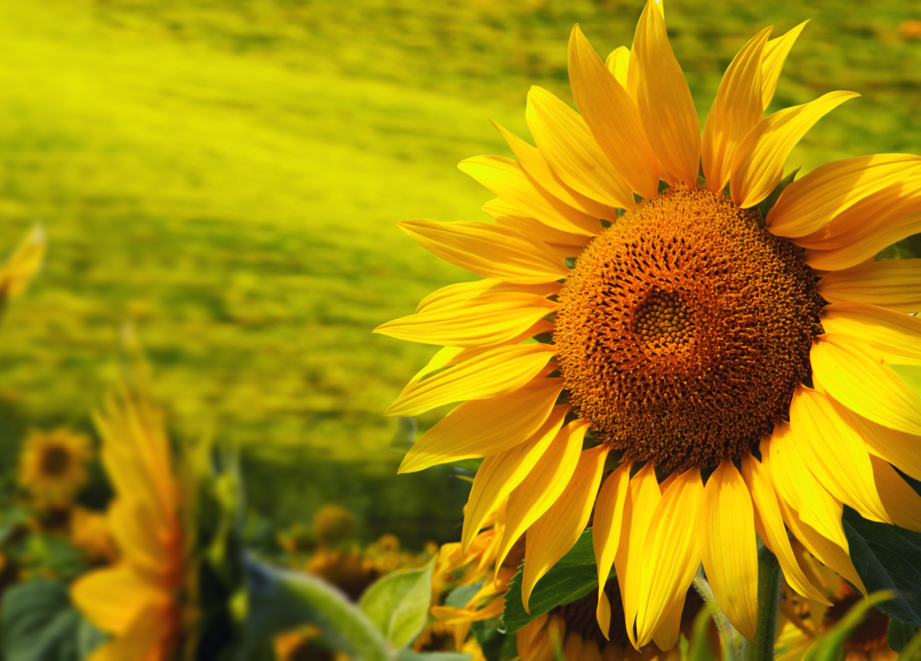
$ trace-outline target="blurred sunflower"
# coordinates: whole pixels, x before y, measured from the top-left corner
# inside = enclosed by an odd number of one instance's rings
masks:
[[[526,608],[534,585],[572,547],[594,513],[594,540],[600,585],[616,565],[628,637],[637,648],[653,640],[664,650],[675,644],[687,589],[701,561],[721,609],[744,636],[754,638],[758,611],[756,532],[777,557],[794,590],[819,602],[826,599],[792,559],[785,523],[814,556],[862,590],[841,522],[843,502],[870,519],[921,530],[921,500],[891,465],[921,479],[921,401],[890,364],[921,364],[921,321],[907,314],[921,309],[921,259],[874,261],[880,249],[921,229],[921,158],[910,155],[872,155],[828,163],[793,183],[781,180],[790,150],[821,117],[856,94],[838,91],[763,118],[787,55],[803,25],[774,40],[766,28],[744,46],[728,67],[702,132],[693,99],[668,41],[662,7],[649,0],[639,21],[632,49],[618,48],[603,62],[576,26],[569,44],[569,74],[580,115],[545,90],[531,88],[526,114],[537,148],[500,128],[518,161],[490,155],[469,159],[459,166],[499,197],[484,206],[496,223],[403,221],[402,228],[431,252],[486,279],[448,286],[425,298],[412,316],[385,323],[376,332],[443,347],[411,381],[387,413],[409,417],[451,402],[463,402],[412,446],[399,470],[409,472],[461,459],[484,457],[468,500],[462,542],[467,549],[490,513],[508,498],[507,520],[497,562],[526,531],[523,598]],[[606,632],[611,606],[601,590],[596,615]]]
[[[184,537],[180,516],[180,491],[162,415],[143,396],[123,389],[109,398],[95,420],[103,440],[102,460],[117,493],[108,513],[108,524],[120,554],[119,563],[84,575],[72,587],[72,600],[88,619],[114,639],[93,653],[92,661],[135,659],[142,661],[167,661],[180,644],[182,611],[179,596],[185,576]]]
[[[46,244],[44,231],[41,226],[36,226],[24,238],[7,262],[0,267],[0,310],[5,305],[6,301],[19,295],[25,290],[31,280],[41,268],[44,257]]]
[[[103,513],[92,511],[82,507],[75,507],[70,511],[69,524],[69,539],[74,546],[84,551],[91,559],[99,561],[114,561],[119,555],[110,531],[108,519]]]
[[[33,498],[41,504],[58,507],[67,505],[84,485],[88,477],[85,465],[92,455],[91,443],[87,437],[64,428],[59,428],[49,432],[31,430],[25,439],[20,457],[19,484],[32,494]]]

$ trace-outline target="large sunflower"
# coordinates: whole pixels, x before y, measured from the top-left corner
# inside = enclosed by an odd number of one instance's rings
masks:
[[[165,661],[171,658],[180,641],[182,618],[180,595],[186,571],[183,530],[180,515],[180,487],[161,413],[142,398],[130,392],[121,392],[112,397],[96,420],[103,439],[102,459],[115,488],[116,496],[108,512],[110,530],[121,558],[116,565],[87,573],[72,586],[72,598],[77,607],[101,630],[113,636],[113,640],[97,650],[92,657],[93,661],[121,661],[126,658],[141,661]]]
[[[92,445],[87,437],[64,428],[59,428],[49,432],[34,430],[29,432],[24,442],[20,459],[20,466],[18,479],[21,486],[30,492],[34,498],[42,504],[59,507],[69,504],[88,479],[86,464],[92,455]]]
[[[790,585],[804,597],[826,601],[793,558],[784,523],[816,558],[862,589],[841,523],[843,503],[870,519],[921,530],[921,500],[892,467],[921,479],[921,401],[890,364],[921,364],[921,322],[908,314],[921,309],[921,259],[875,261],[881,248],[921,229],[921,158],[910,155],[872,155],[828,163],[782,189],[785,160],[795,144],[819,118],[856,94],[838,91],[765,117],[783,64],[803,25],[774,40],[766,28],[744,46],[726,72],[702,132],[691,95],[667,38],[663,13],[649,0],[639,21],[632,50],[621,46],[602,62],[576,26],[569,42],[569,75],[580,115],[546,90],[531,88],[526,114],[537,148],[501,129],[518,161],[491,155],[469,159],[459,166],[499,197],[484,206],[496,223],[404,221],[401,227],[431,252],[486,279],[444,287],[423,300],[414,315],[383,324],[376,332],[443,347],[389,408],[390,415],[411,416],[447,403],[463,402],[422,437],[404,458],[402,473],[466,458],[485,457],[470,494],[462,540],[468,546],[489,515],[508,497],[507,519],[498,562],[526,532],[523,597],[526,606],[535,583],[572,547],[594,511],[593,536],[601,585],[616,566],[627,631],[634,646],[675,644],[686,592],[701,561],[720,607],[743,635],[753,638],[758,614],[756,532],[777,557]],[[603,590],[596,611],[604,631],[611,613]]]

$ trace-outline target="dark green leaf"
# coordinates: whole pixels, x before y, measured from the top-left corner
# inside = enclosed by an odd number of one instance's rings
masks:
[[[762,215],[762,218],[766,218],[768,213],[775,204],[786,187],[793,182],[801,167],[797,167],[779,182],[772,192],[757,206]]]
[[[899,653],[911,640],[915,636],[917,632],[916,628],[896,620],[890,620],[886,641],[889,648]]]
[[[0,610],[2,620],[3,658],[7,661],[76,661],[80,658],[78,650],[78,634],[82,619],[81,615],[75,610],[70,601],[67,587],[60,582],[43,579],[38,579],[13,586],[5,592]]]
[[[445,601],[445,605],[450,607],[463,608],[473,597],[483,585],[483,580],[479,582],[469,585],[459,587],[453,590],[448,596]]]
[[[371,585],[361,598],[359,606],[361,610],[378,628],[396,650],[409,644],[424,628],[428,620],[432,589],[432,574],[437,555],[424,568],[396,572],[388,575]]]
[[[517,637],[515,633],[506,633],[500,630],[501,618],[494,618],[487,621],[473,623],[472,628],[486,660],[491,661],[510,661],[518,656],[517,647]]]
[[[899,621],[914,626],[921,626],[921,533],[912,532],[892,525],[868,521],[859,516],[854,510],[845,507],[843,524],[850,548],[850,553],[858,574],[870,593],[885,589],[891,589],[897,591],[897,597],[878,605],[879,610]]]
[[[557,606],[567,604],[587,595],[597,587],[597,573],[590,529],[582,534],[576,544],[535,586],[530,599],[530,614],[525,611],[521,598],[522,572],[517,573],[510,584],[502,617],[506,630],[510,633],[516,632],[539,616]]]
[[[921,234],[917,234],[901,240],[894,244],[886,248],[878,254],[878,258],[883,259],[904,259],[921,257]]]

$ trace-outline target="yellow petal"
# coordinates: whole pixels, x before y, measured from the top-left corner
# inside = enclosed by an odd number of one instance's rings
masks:
[[[763,117],[762,96],[762,54],[772,28],[766,28],[748,42],[734,58],[725,73],[705,124],[701,145],[701,162],[709,190],[721,193],[729,180],[731,167],[739,146],[749,132]]]
[[[789,52],[800,33],[808,22],[808,20],[788,31],[784,36],[769,40],[765,46],[762,67],[762,104],[763,110],[767,109],[773,98],[776,90],[776,86],[785,61]]]
[[[527,331],[539,321],[557,308],[557,303],[538,296],[507,293],[478,296],[464,308],[430,312],[412,315],[388,322],[377,328],[373,332],[397,338],[421,343],[461,347],[478,347],[499,345],[516,338]]]
[[[619,546],[624,518],[624,511],[630,479],[631,461],[623,462],[620,467],[608,476],[598,496],[593,521],[593,547],[597,565],[599,586],[605,587]],[[610,626],[610,607],[603,589],[599,589],[599,599],[596,614],[601,631],[607,639]]]
[[[601,227],[598,219],[575,209],[557,199],[530,178],[518,162],[507,158],[496,156],[481,156],[463,160],[458,166],[460,170],[473,178],[500,198],[518,208],[524,216],[533,217],[550,226],[563,231],[591,236],[597,234]]]
[[[628,83],[630,56],[630,49],[625,46],[620,46],[609,54],[604,64],[624,89],[627,89]]]
[[[496,565],[501,565],[511,548],[532,524],[540,518],[558,499],[574,473],[579,460],[583,440],[588,428],[588,421],[581,419],[570,422],[561,429],[552,443],[530,473],[509,496],[506,524],[496,561]]]
[[[742,458],[742,474],[750,492],[754,509],[756,530],[760,538],[778,559],[787,581],[796,592],[809,599],[830,605],[820,590],[813,585],[802,570],[794,555],[783,521],[781,512],[771,477],[766,467],[751,455],[746,454]]]
[[[920,156],[897,154],[881,154],[845,159],[822,165],[803,177],[787,186],[766,218],[767,228],[776,235],[793,238],[806,236],[816,231],[858,201],[908,177],[917,172],[921,160]]]
[[[533,240],[517,231],[490,223],[472,222],[440,223],[420,219],[399,222],[399,226],[419,243],[437,256],[465,269],[486,277],[522,284],[536,284],[557,280],[567,276],[569,271],[565,264],[540,241]]]
[[[680,638],[681,630],[681,621],[687,595],[687,591],[680,595],[675,602],[668,607],[662,622],[653,635],[653,641],[660,650],[671,650],[673,654],[679,651],[675,648]],[[681,661],[680,653],[675,656],[671,654],[658,657],[664,661]]]
[[[45,234],[42,226],[36,226],[26,235],[10,258],[0,269],[0,298],[12,298],[22,293],[30,281],[41,268],[43,262],[46,245]]]
[[[470,401],[461,404],[419,439],[408,452],[399,469],[400,473],[415,472],[432,466],[462,459],[482,457],[503,452],[523,442],[538,430],[550,415],[557,398],[563,389],[562,379],[538,379],[525,387],[510,394],[485,400]]]
[[[858,340],[845,335],[824,335],[817,337],[810,353],[810,360],[817,379],[834,399],[858,414],[886,427],[914,434],[921,434],[921,400],[892,368],[877,357]]]
[[[116,638],[98,647],[87,657],[87,661],[123,661],[127,659],[149,661],[158,661],[171,651],[176,641],[180,623],[178,609],[174,609],[169,603],[161,602],[151,604],[136,615],[124,631]]]
[[[607,69],[578,27],[574,26],[569,43],[569,71],[573,94],[579,109],[596,140],[617,172],[630,188],[644,198],[648,199],[657,196],[661,167],[646,135],[637,105],[627,92]]]
[[[730,190],[734,203],[743,208],[749,208],[764,200],[774,189],[783,177],[786,159],[792,149],[816,122],[829,112],[846,101],[859,95],[852,92],[837,91],[829,93],[809,103],[779,111],[759,122],[748,134],[738,149],[731,173]],[[769,230],[776,233],[772,225]]]
[[[911,488],[889,463],[878,457],[871,457],[876,484],[884,506],[891,518],[892,524],[921,533],[921,496]]]
[[[870,421],[842,407],[842,415],[849,415],[851,423],[858,432],[871,453],[884,459],[915,479],[921,480],[921,454],[917,451],[921,443],[921,437],[903,432],[896,431]]]
[[[706,574],[720,608],[735,628],[752,641],[757,628],[758,608],[758,567],[753,504],[744,480],[730,460],[725,459],[709,478],[705,488],[700,523],[701,557]]]
[[[109,568],[92,571],[81,576],[71,587],[71,597],[78,609],[101,630],[114,635],[119,635],[125,632],[138,614],[151,605],[168,599],[168,595],[140,577],[138,573],[125,566],[117,566]]]
[[[557,500],[528,530],[526,538],[526,551],[522,582],[522,599],[525,610],[529,612],[529,599],[535,585],[576,543],[589,521],[610,445],[606,443],[582,452],[573,476]]]
[[[891,523],[874,484],[870,456],[858,432],[848,423],[850,419],[840,416],[831,398],[819,392],[798,386],[794,393],[790,409],[791,425],[800,441],[798,449],[810,471],[832,496],[855,509],[866,518],[877,521]]]
[[[866,303],[906,313],[915,313],[921,309],[921,259],[887,259],[878,261],[870,260],[857,266],[827,274],[818,282],[817,291],[829,302],[847,302]]]
[[[411,417],[448,403],[487,398],[511,393],[524,386],[543,372],[547,372],[547,364],[556,353],[555,345],[537,344],[517,345],[494,348],[425,380],[407,385],[398,398],[387,411],[385,415]]]
[[[465,511],[462,541],[465,552],[469,550],[474,538],[483,526],[487,518],[530,473],[556,437],[563,423],[565,415],[572,409],[567,405],[558,405],[537,432],[523,443],[499,454],[487,456],[476,474]]]
[[[624,181],[596,141],[584,119],[551,93],[539,87],[532,87],[528,95],[526,118],[540,153],[550,164],[556,174],[573,189],[609,207],[633,209],[635,205],[632,191]]]
[[[616,219],[617,215],[616,207],[602,204],[578,192],[569,186],[555,174],[550,165],[539,150],[513,134],[497,123],[493,122],[514,153],[525,173],[539,186],[562,202],[586,214],[597,218]]]
[[[921,229],[921,177],[911,176],[862,199],[834,218],[824,227],[809,235],[794,239],[797,245],[810,249],[807,255],[807,262],[816,269],[832,271],[852,267],[871,259],[882,249],[906,237],[916,233]]]
[[[777,424],[768,446],[769,450],[770,471],[780,500],[790,504],[799,514],[805,523],[846,551],[849,547],[841,522],[842,506],[811,473],[802,457],[799,448],[808,438],[802,438],[803,430],[796,426],[782,422]]]
[[[636,642],[638,647],[647,644],[668,613],[668,608],[683,594],[687,592],[701,562],[699,526],[700,512],[703,490],[699,469],[695,467],[682,473],[663,494],[653,516],[644,548],[641,583],[636,620]]]
[[[498,213],[493,209],[487,209],[485,204],[483,208],[499,225],[513,229],[528,237],[542,241],[549,244],[561,244],[569,246],[586,246],[591,242],[592,237],[564,232],[550,227],[536,219],[520,215]]]
[[[696,185],[701,151],[701,137],[700,124],[692,96],[680,66],[674,55],[668,40],[664,18],[656,8],[656,0],[648,0],[636,28],[633,50],[637,58],[639,76],[637,92],[637,104],[646,134],[659,161],[667,172],[670,184],[681,181],[690,186]]]
[[[437,290],[424,298],[416,308],[416,313],[450,310],[465,307],[473,300],[483,295],[502,293],[518,293],[545,297],[558,294],[563,286],[558,282],[547,282],[527,285],[511,283],[490,279],[485,279],[476,281],[452,284]]]
[[[847,335],[858,338],[874,353],[890,364],[921,365],[921,319],[901,313],[871,305],[856,303],[835,303],[822,308],[821,323],[828,334]]]
[[[624,517],[621,530],[621,538],[615,558],[615,564],[625,617],[625,627],[632,643],[636,645],[634,626],[639,605],[643,564],[645,556],[645,543],[658,505],[661,500],[661,490],[657,481],[653,464],[649,461],[631,478],[624,508]]]

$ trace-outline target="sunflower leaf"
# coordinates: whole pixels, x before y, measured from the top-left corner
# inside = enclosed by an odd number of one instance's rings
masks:
[[[44,579],[36,579],[15,585],[5,592],[2,604],[2,638],[3,642],[2,657],[10,661],[71,661],[78,658],[78,633],[82,618],[71,603],[67,586],[60,582]]]
[[[432,587],[432,575],[437,555],[423,568],[396,572],[384,577],[369,587],[360,600],[359,608],[379,629],[396,650],[406,646],[423,630],[428,619]]]
[[[902,623],[897,620],[891,620],[887,631],[886,642],[890,649],[897,652],[901,652],[906,645],[913,639],[917,632],[916,628],[910,625]]]
[[[518,656],[517,649],[517,636],[513,633],[505,633],[500,630],[501,621],[499,617],[486,621],[473,623],[472,630],[481,648],[484,658],[488,661],[510,661]]]
[[[502,618],[507,633],[514,633],[554,607],[570,603],[587,595],[598,586],[591,530],[583,533],[573,548],[537,583],[530,597],[530,614],[525,610],[521,599],[522,577],[521,570],[516,574],[510,583]]]
[[[921,533],[916,533],[891,525],[869,521],[861,517],[852,509],[845,507],[843,525],[849,543],[851,557],[858,574],[870,592],[891,588],[897,592],[896,598],[879,604],[878,609],[895,620],[914,626],[921,626]]]

